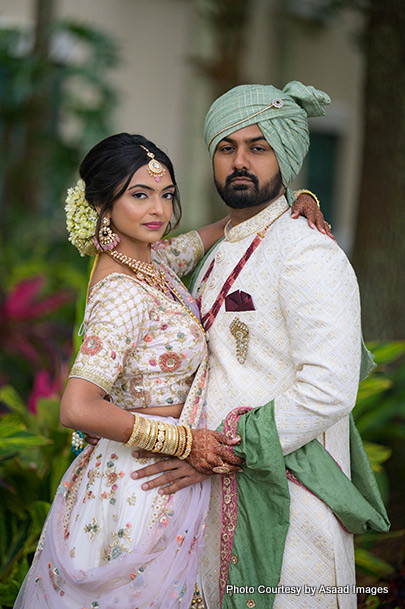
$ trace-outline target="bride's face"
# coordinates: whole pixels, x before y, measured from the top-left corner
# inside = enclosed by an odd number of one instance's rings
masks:
[[[119,235],[123,247],[128,244],[143,246],[152,243],[161,239],[172,216],[173,208],[173,198],[176,190],[168,169],[158,182],[149,174],[145,165],[135,172],[125,192],[114,202],[110,217],[113,231]]]

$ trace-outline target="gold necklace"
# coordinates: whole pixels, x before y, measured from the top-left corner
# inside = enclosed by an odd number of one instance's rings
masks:
[[[105,251],[109,256],[121,264],[126,266],[134,272],[137,279],[144,281],[149,285],[153,287],[156,287],[166,294],[172,292],[177,298],[179,302],[200,327],[205,335],[205,331],[201,323],[187,305],[181,295],[167,279],[164,273],[156,264],[143,262],[137,260],[119,252],[113,251]]]
[[[113,251],[105,251],[109,256],[119,263],[128,267],[133,271],[137,279],[145,282],[149,285],[157,288],[163,291],[167,290],[166,279],[162,270],[153,263],[142,262],[119,252]]]

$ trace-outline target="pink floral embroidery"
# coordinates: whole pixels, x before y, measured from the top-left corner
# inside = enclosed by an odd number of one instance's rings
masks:
[[[61,577],[59,573],[58,567],[52,568],[51,563],[48,563],[48,570],[53,589],[61,596],[64,596],[64,592],[61,588],[61,587],[65,582]]]
[[[178,354],[174,353],[163,353],[159,358],[159,365],[162,370],[166,372],[171,372],[176,370],[180,367],[181,363],[181,358]]]
[[[112,486],[116,481],[118,477],[117,473],[113,472],[109,472],[107,475],[107,480],[108,480],[107,484],[108,486]]]
[[[144,338],[143,340],[146,342],[150,342],[154,339],[153,338],[151,334],[147,334]]]
[[[111,357],[114,361],[116,359],[116,355],[115,351],[112,351],[111,353]]]
[[[95,355],[101,350],[103,345],[101,339],[97,336],[93,335],[93,336],[86,337],[80,349],[81,352],[90,355]]]
[[[160,320],[160,316],[159,315],[155,310],[151,310],[149,313],[149,319],[154,321],[158,321]]]

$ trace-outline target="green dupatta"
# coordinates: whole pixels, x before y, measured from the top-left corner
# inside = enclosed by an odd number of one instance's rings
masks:
[[[288,531],[290,498],[288,489],[287,476],[297,481],[329,506],[341,523],[348,531],[358,534],[373,529],[381,532],[389,530],[389,521],[367,456],[351,415],[350,427],[351,481],[342,471],[336,462],[316,439],[295,451],[283,457],[275,422],[274,405],[272,401],[264,406],[253,409],[236,409],[227,416],[222,430],[231,436],[240,435],[242,440],[234,449],[235,453],[245,459],[244,472],[222,477],[223,484],[220,587],[223,609],[239,609],[246,607],[247,600],[255,602],[258,607],[263,606],[264,598],[266,609],[272,609],[275,595],[264,595],[257,591],[260,585],[277,587],[279,581],[286,536]],[[226,591],[243,586],[251,586],[254,592],[229,595]]]

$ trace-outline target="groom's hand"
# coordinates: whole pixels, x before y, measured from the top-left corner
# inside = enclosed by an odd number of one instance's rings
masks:
[[[192,465],[182,460],[175,458],[168,458],[147,466],[136,471],[131,474],[132,479],[139,479],[148,476],[159,474],[157,477],[141,485],[142,490],[148,490],[162,486],[158,493],[162,495],[168,495],[174,493],[179,490],[200,482],[208,478],[210,474],[198,472]],[[156,453],[145,451],[138,449],[131,454],[135,457],[156,457]]]

